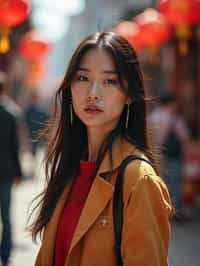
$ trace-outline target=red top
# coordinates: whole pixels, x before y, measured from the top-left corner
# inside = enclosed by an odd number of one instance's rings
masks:
[[[64,208],[63,209],[58,225],[55,246],[55,266],[64,266],[65,260],[69,250],[73,235],[81,214],[83,207],[91,186],[92,182],[91,175],[95,166],[95,162],[80,161],[80,173],[75,179],[71,192]]]

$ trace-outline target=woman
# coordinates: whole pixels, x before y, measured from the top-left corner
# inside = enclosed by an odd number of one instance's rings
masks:
[[[152,166],[148,163],[138,160],[130,162],[126,168],[124,175],[124,198],[123,215],[124,219],[122,235],[121,254],[124,266],[167,266],[167,255],[169,236],[169,218],[171,211],[171,205],[167,189],[158,174],[148,140],[148,132],[146,122],[146,101],[143,80],[137,57],[133,49],[126,40],[111,32],[94,33],[85,39],[78,47],[73,55],[62,84],[57,93],[55,113],[47,133],[49,138],[46,157],[46,172],[48,180],[48,184],[40,202],[40,210],[32,229],[33,238],[36,239],[37,233],[43,233],[42,244],[35,265],[40,266],[113,266],[117,265],[114,249],[115,239],[114,240],[112,210],[114,186],[119,167],[124,159],[131,154],[146,158],[151,162]]]

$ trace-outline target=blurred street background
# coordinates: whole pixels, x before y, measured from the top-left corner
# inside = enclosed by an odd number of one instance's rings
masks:
[[[172,169],[168,177],[163,170],[163,176],[168,186],[176,207],[181,209],[180,216],[172,220],[172,232],[169,258],[170,266],[198,266],[200,259],[200,165],[200,0],[70,0],[0,0],[0,85],[5,85],[0,97],[0,105],[15,118],[18,128],[20,161],[22,165],[22,178],[16,177],[13,185],[11,203],[11,209],[13,241],[14,245],[11,257],[11,266],[29,266],[34,265],[34,261],[39,245],[33,244],[30,234],[25,230],[28,217],[28,207],[32,199],[42,191],[45,181],[44,170],[42,166],[42,161],[44,156],[45,146],[41,141],[33,141],[50,117],[55,93],[61,83],[72,53],[81,40],[87,35],[95,31],[102,30],[114,31],[126,38],[136,50],[144,73],[145,84],[152,99],[149,109],[149,124],[152,128],[152,137],[155,148],[165,146],[164,136],[167,128],[175,128],[177,135],[173,143],[174,148],[178,141],[181,145],[181,157],[174,155],[163,163],[163,169]],[[175,111],[178,117],[177,121],[169,115]],[[180,152],[177,148],[175,155]]]

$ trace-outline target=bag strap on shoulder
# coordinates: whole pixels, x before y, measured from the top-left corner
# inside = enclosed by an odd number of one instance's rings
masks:
[[[115,251],[117,260],[117,264],[118,266],[122,266],[123,264],[121,256],[121,240],[123,221],[123,180],[124,172],[126,167],[131,161],[136,160],[144,161],[150,164],[152,163],[146,159],[138,156],[132,155],[130,155],[123,160],[119,168],[117,177],[116,178],[116,179],[113,202],[113,218],[114,224],[115,244]]]

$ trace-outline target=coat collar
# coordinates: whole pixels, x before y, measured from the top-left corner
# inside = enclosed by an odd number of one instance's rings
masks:
[[[114,142],[112,146],[112,163],[110,159],[109,152],[106,153],[95,178],[89,193],[85,204],[83,209],[77,226],[73,237],[70,249],[67,256],[65,265],[67,265],[67,262],[73,249],[79,241],[84,235],[87,231],[92,225],[111,199],[112,198],[114,189],[112,184],[102,177],[103,174],[110,172],[116,169],[121,163],[123,159],[134,151],[135,147],[120,137],[118,137]],[[64,206],[65,202],[71,186],[71,184],[69,184],[64,191],[59,200],[56,206],[55,210],[49,223],[46,228],[44,235],[42,249],[42,265],[49,266],[53,266],[53,261],[54,247],[56,235],[57,227],[60,215]]]
[[[133,154],[133,153],[136,149],[136,147],[132,144],[130,143],[122,137],[120,136],[118,136],[114,141],[112,145],[112,151],[111,149],[112,159],[111,161],[110,157],[110,153],[108,152],[107,151],[97,173],[97,175],[103,175],[104,173],[111,172],[119,167],[121,163],[128,155]]]

